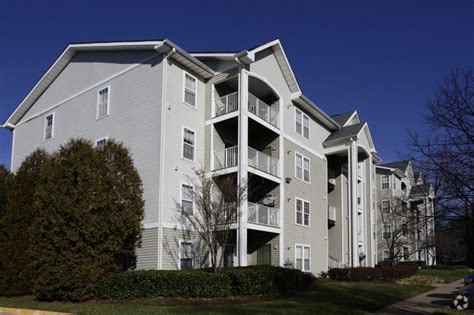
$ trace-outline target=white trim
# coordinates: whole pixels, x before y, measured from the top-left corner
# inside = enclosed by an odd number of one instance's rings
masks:
[[[350,121],[354,118],[355,115],[359,115],[358,114],[356,109],[351,115],[341,127],[346,127]]]
[[[299,180],[305,183],[310,184],[311,184],[311,159],[296,151],[295,150],[294,162],[295,166],[294,171],[294,177]],[[302,163],[301,168],[302,166],[302,178],[298,178],[297,175],[297,155],[301,156],[302,157],[301,161]],[[304,170],[305,172],[304,165],[304,159],[307,159],[309,163],[308,162],[309,169],[308,167],[309,179],[308,181],[304,180]]]
[[[247,223],[247,230],[255,230],[273,233],[275,234],[279,234],[281,233],[281,229],[276,227],[262,225],[251,223]]]
[[[181,208],[182,208],[183,194],[183,186],[186,186],[191,187],[191,188],[194,192],[194,187],[192,184],[182,181],[180,181],[180,187],[179,185],[180,191],[179,189],[180,200],[179,198]],[[192,209],[193,215],[195,212],[195,204],[194,200],[185,200],[192,202]]]
[[[159,226],[158,222],[152,222],[150,223],[146,223],[142,224],[143,228],[143,229],[147,229],[158,228]]]
[[[97,95],[96,114],[96,120],[99,120],[109,116],[110,114],[110,94],[111,92],[110,85],[107,85],[97,90]],[[99,116],[100,95],[100,92],[104,90],[107,90],[107,111],[105,115],[100,117]]]
[[[55,133],[55,112],[50,112],[52,113],[49,113],[44,116],[43,133],[43,142],[53,139],[54,139]],[[52,116],[51,135],[51,137],[50,138],[46,138],[47,119],[50,116]]]
[[[295,209],[294,207],[295,213],[295,225],[303,227],[310,228],[311,226],[311,202],[307,200],[297,197],[295,197]],[[298,223],[297,220],[297,212],[298,214],[297,208],[297,204],[298,200],[302,202],[302,213],[301,211],[302,217],[302,223]],[[305,225],[304,222],[304,206],[306,202],[309,206],[308,221],[308,225]]]
[[[305,144],[302,143],[298,140],[289,135],[282,133],[282,136],[289,141],[290,141],[297,145],[301,148],[319,158],[322,160],[327,160],[326,156],[317,152],[316,151]]]
[[[14,160],[14,156],[15,140],[15,131],[13,128],[12,133],[12,138],[11,155],[10,168],[10,172],[14,172],[13,166]]]
[[[294,118],[294,132],[299,135],[305,139],[310,140],[310,126],[311,118],[307,114],[297,107],[295,105]],[[298,133],[296,126],[297,124],[297,115],[300,114],[301,116],[301,133]],[[304,120],[305,116],[308,120],[308,137],[305,137],[304,134]]]
[[[205,122],[205,125],[209,125],[217,123],[225,120],[239,116],[239,112],[237,111],[236,111],[216,117],[210,119]]]
[[[94,146],[96,147],[98,146],[98,142],[103,140],[107,141],[105,142],[107,143],[109,139],[109,136],[104,136],[106,137],[99,138],[94,141]]]
[[[194,162],[195,162],[196,158],[196,152],[197,136],[196,131],[188,127],[183,125],[182,128],[181,148],[181,158],[187,161]],[[193,159],[186,158],[184,155],[184,143],[185,145],[184,139],[185,129],[189,130],[189,131],[193,132],[194,136],[193,142],[194,140],[193,147]]]
[[[298,246],[302,248],[302,266],[301,271],[308,272],[312,271],[311,270],[311,245],[307,244],[297,243],[295,243],[294,250],[294,266],[296,270],[297,268],[297,262],[296,264],[297,256],[297,248]],[[307,270],[304,269],[304,259],[305,261],[304,255],[304,251],[305,247],[308,248],[309,248],[309,269]]]
[[[64,103],[69,101],[83,94],[104,84],[109,81],[118,77],[142,65],[146,62],[159,56],[159,53],[153,55],[142,60],[138,61],[138,63],[133,65],[106,78],[93,85],[88,87],[57,103],[36,114],[17,123],[16,126],[21,125],[33,119],[43,115],[43,114],[52,110],[58,107]],[[21,107],[21,103],[17,109],[17,110]],[[34,87],[32,91],[35,89]],[[12,115],[16,112],[15,111]]]
[[[181,247],[182,243],[191,243],[192,247],[192,251],[194,252],[195,241],[184,239],[179,239],[178,256],[178,262],[177,269],[180,270],[181,270]],[[194,269],[195,265],[195,258],[191,256],[192,268],[190,269]]]
[[[391,214],[392,212],[391,207],[391,203],[389,199],[382,199],[381,202],[381,213],[384,214]],[[387,201],[388,203],[388,208],[389,212],[388,213],[384,213],[384,208],[383,204],[384,206],[384,201]]]
[[[182,102],[187,105],[191,106],[196,109],[198,108],[197,103],[198,105],[198,79],[194,76],[189,73],[185,70],[183,68],[183,77],[182,96]],[[185,99],[186,83],[186,75],[194,79],[195,86],[194,97],[195,103],[194,105],[192,104],[187,103]]]

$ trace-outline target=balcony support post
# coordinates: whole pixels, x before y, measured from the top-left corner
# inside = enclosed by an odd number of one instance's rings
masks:
[[[350,232],[351,236],[350,249],[350,264],[353,268],[359,266],[358,247],[358,221],[357,198],[357,171],[358,155],[358,151],[355,140],[352,138],[349,151],[349,172],[350,180],[349,178],[350,188],[350,206]]]
[[[242,106],[239,106],[238,127],[239,128],[238,135],[238,153],[239,157],[238,178],[238,182],[241,187],[247,187],[248,183],[248,105],[248,75],[244,65],[240,64],[239,81],[239,102]],[[241,204],[238,237],[238,254],[239,266],[247,266],[247,233],[248,215],[247,188],[245,192],[245,197]]]

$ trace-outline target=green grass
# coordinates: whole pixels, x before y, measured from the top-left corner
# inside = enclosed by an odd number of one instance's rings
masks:
[[[449,283],[457,280],[463,278],[470,272],[469,269],[449,270],[443,270],[427,269],[423,269],[418,271],[417,275],[433,276],[442,279],[444,283]]]
[[[276,314],[338,314],[343,313],[362,314],[375,311],[389,305],[429,290],[428,286],[404,285],[389,283],[357,283],[325,281],[319,281],[313,288],[304,293],[295,296],[279,297],[249,297],[222,299],[174,299],[164,298],[118,302],[90,302],[73,304],[69,303],[43,303],[25,299],[0,297],[0,306],[60,311],[84,314],[185,314],[191,313],[196,314],[265,314],[269,313]]]

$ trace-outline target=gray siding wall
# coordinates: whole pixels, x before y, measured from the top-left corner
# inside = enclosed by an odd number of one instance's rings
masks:
[[[137,268],[135,268],[139,270],[148,269],[157,269],[158,267],[157,254],[158,256],[158,228],[153,228],[149,229],[144,229],[142,232],[142,242],[141,246],[136,249],[137,261]]]
[[[55,150],[72,138],[85,138],[93,141],[106,136],[123,142],[130,150],[136,167],[140,173],[144,188],[145,210],[144,223],[156,222],[158,218],[158,193],[161,110],[162,68],[161,57],[157,56],[152,63],[143,64],[71,99],[54,109],[26,122],[19,124],[15,130],[13,169],[18,168],[24,158],[37,148],[41,147],[49,151]],[[96,121],[97,91],[106,86],[110,86],[110,115]],[[54,138],[43,142],[43,130],[45,116],[54,111]],[[51,87],[54,91],[57,86],[69,85],[73,86],[77,83],[68,65],[63,72],[69,76],[59,77],[53,83]],[[54,103],[61,97],[69,97],[69,95],[53,95],[44,93],[41,99],[41,105],[34,104],[30,112],[39,112],[45,105]],[[85,69],[93,69],[102,68],[94,63],[95,67],[89,66],[84,62]],[[82,74],[79,77],[96,78],[95,76]],[[96,83],[91,81],[83,85],[92,85]],[[81,68],[73,67],[78,70]]]

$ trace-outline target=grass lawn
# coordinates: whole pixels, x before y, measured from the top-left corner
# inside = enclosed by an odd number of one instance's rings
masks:
[[[468,274],[469,274],[470,270],[469,269],[449,270],[441,270],[427,269],[423,269],[418,271],[417,275],[421,275],[438,277],[444,281],[444,283],[449,283],[457,280],[463,278]]]
[[[362,314],[375,311],[389,305],[426,291],[432,288],[425,286],[405,285],[390,283],[364,283],[334,282],[325,280],[318,282],[311,290],[295,296],[279,297],[246,297],[230,299],[191,299],[190,300],[163,298],[122,302],[90,302],[74,304],[70,303],[42,303],[22,298],[8,298],[0,297],[0,306],[72,312],[83,314],[185,314],[189,313],[198,314],[264,314],[268,313],[277,314],[338,314],[343,313]]]

